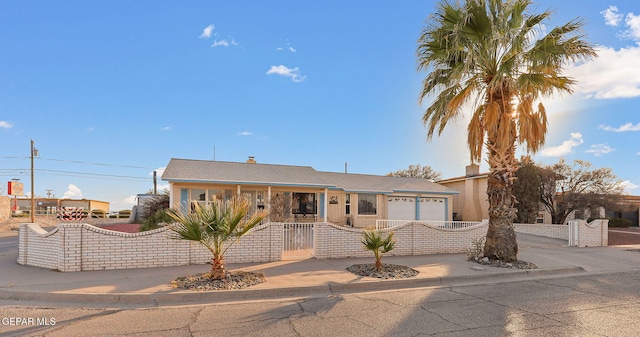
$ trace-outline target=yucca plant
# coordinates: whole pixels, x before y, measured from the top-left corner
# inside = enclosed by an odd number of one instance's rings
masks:
[[[385,238],[379,231],[373,230],[368,231],[364,231],[363,234],[362,243],[366,249],[373,252],[376,260],[375,264],[376,270],[381,270],[383,266],[381,261],[382,255],[389,252],[394,249],[394,246],[396,242],[393,238],[394,233],[390,232]]]
[[[166,211],[176,222],[168,226],[176,235],[176,239],[195,241],[205,246],[213,254],[210,277],[214,279],[225,279],[227,275],[225,268],[224,254],[238,239],[247,233],[263,220],[267,213],[257,212],[248,218],[250,203],[246,198],[238,197],[225,201],[216,199],[205,205],[201,205],[194,201],[191,212],[183,212],[172,208]]]

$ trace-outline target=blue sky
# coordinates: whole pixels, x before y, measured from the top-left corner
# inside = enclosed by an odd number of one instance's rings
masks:
[[[446,178],[462,175],[469,160],[464,117],[449,126],[443,135],[428,142],[421,118],[424,107],[417,103],[423,73],[416,72],[416,41],[427,17],[435,9],[435,1],[161,1],[5,1],[0,4],[0,138],[0,175],[2,194],[6,194],[6,181],[19,177],[29,192],[30,138],[37,148],[35,194],[101,200],[111,202],[111,210],[131,208],[134,196],[152,189],[152,171],[160,172],[172,157],[223,161],[244,161],[252,155],[261,163],[313,166],[317,170],[343,172],[346,162],[350,173],[383,174],[417,163],[433,167]],[[567,72],[579,81],[574,95],[544,100],[550,120],[546,146],[533,158],[541,164],[552,164],[562,158],[587,160],[597,167],[611,167],[616,175],[627,183],[627,192],[640,195],[640,25],[640,2],[633,0],[608,2],[594,1],[540,1],[533,7],[539,11],[550,8],[556,13],[545,27],[552,27],[579,16],[585,19],[587,39],[598,46],[600,57],[594,61],[568,67]]]

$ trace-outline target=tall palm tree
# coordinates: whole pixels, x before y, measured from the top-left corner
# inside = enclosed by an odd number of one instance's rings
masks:
[[[214,279],[226,279],[224,255],[228,248],[242,236],[246,234],[264,219],[267,213],[257,212],[249,217],[250,202],[246,198],[238,197],[225,201],[214,198],[212,202],[202,206],[198,202],[193,202],[193,208],[190,212],[174,209],[167,209],[167,213],[176,221],[168,227],[176,234],[176,238],[198,242],[205,246],[212,254],[211,270],[210,277]]]
[[[423,116],[429,139],[436,133],[441,134],[448,122],[462,114],[465,107],[471,106],[472,115],[468,130],[468,143],[472,163],[480,162],[483,149],[486,145],[490,170],[488,180],[489,222],[484,255],[493,260],[513,261],[517,259],[518,248],[512,222],[515,216],[514,200],[511,191],[517,165],[515,158],[516,144],[523,145],[528,152],[534,153],[544,144],[547,124],[546,111],[539,99],[557,93],[571,93],[574,80],[561,74],[563,67],[570,62],[584,61],[596,56],[594,49],[579,33],[584,23],[578,18],[552,29],[545,35],[543,22],[550,17],[551,12],[529,13],[530,0],[468,0],[462,3],[442,0],[422,31],[417,47],[418,71],[427,71],[420,96],[420,104],[428,97],[432,99]]]

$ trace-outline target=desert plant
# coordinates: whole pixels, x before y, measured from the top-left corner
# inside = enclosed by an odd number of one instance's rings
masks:
[[[608,227],[630,227],[631,225],[631,221],[627,219],[621,218],[609,218]]]
[[[173,218],[163,209],[158,209],[154,214],[144,220],[139,228],[139,232],[147,231],[156,229],[161,227],[162,224],[168,224],[173,222]]]
[[[474,238],[471,240],[471,244],[469,248],[465,249],[465,252],[469,261],[477,261],[484,257],[484,251],[485,237],[482,237],[478,238]]]
[[[224,254],[239,238],[247,233],[263,220],[266,215],[263,211],[257,212],[251,216],[247,216],[251,205],[248,199],[240,197],[236,197],[226,201],[220,200],[214,197],[213,201],[204,205],[194,202],[191,210],[187,212],[175,209],[168,209],[167,213],[176,221],[168,226],[176,235],[176,239],[195,241],[205,246],[212,254],[211,270],[210,277],[218,280],[226,278]]]
[[[143,212],[142,216],[144,220],[148,219],[152,217],[160,210],[164,210],[169,208],[170,199],[168,191],[165,191],[165,193],[161,194],[154,195],[154,196],[144,201],[144,205]]]
[[[363,231],[362,243],[366,249],[373,252],[376,260],[375,265],[376,269],[381,270],[383,265],[381,261],[382,255],[389,252],[394,249],[394,246],[396,242],[393,238],[394,232],[390,232],[384,239],[382,234],[378,231],[373,230]]]

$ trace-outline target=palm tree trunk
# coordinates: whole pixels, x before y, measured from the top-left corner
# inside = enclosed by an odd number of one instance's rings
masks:
[[[212,267],[211,272],[211,276],[210,274],[211,279],[220,280],[225,279],[227,275],[226,274],[225,264],[224,260],[224,256],[220,255],[222,256],[215,256],[212,258],[211,267]]]
[[[499,156],[494,153],[489,145],[490,151],[490,155],[494,160],[489,164],[494,164],[488,177],[487,190],[489,205],[489,227],[487,232],[484,250],[484,256],[492,260],[500,260],[506,262],[513,262],[517,260],[518,249],[515,231],[512,222],[516,215],[516,209],[514,206],[514,198],[512,195],[512,190],[515,167],[515,160],[513,156],[513,150],[507,151],[507,155]],[[497,158],[499,162],[495,162]]]

